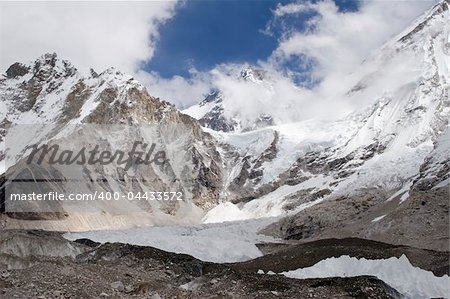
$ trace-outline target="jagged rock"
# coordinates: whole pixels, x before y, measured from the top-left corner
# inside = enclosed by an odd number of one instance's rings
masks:
[[[30,69],[30,68],[26,66],[21,63],[17,62],[18,63],[15,63],[8,68],[6,72],[6,77],[9,78],[14,78],[21,77],[29,73]]]

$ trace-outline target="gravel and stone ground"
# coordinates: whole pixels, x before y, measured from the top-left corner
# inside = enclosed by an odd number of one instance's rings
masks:
[[[273,264],[270,260],[259,259],[252,264],[219,264],[203,262],[188,255],[171,253],[150,247],[145,247],[116,243],[99,244],[86,239],[73,242],[64,239],[57,233],[26,231],[2,231],[0,238],[0,298],[10,299],[15,298],[84,298],[210,298],[401,298],[399,293],[377,278],[366,276],[347,278],[293,279],[280,275],[257,274],[254,270],[258,268],[272,269]],[[279,255],[279,263],[284,263],[283,256]]]

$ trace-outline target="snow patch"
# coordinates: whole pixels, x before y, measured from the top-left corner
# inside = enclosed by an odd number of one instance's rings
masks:
[[[249,214],[230,202],[225,202],[220,204],[211,210],[206,214],[202,220],[203,223],[213,223],[231,221],[242,220],[252,218]]]
[[[392,258],[376,260],[368,260],[364,258],[359,259],[347,256],[343,256],[336,258],[329,258],[321,261],[310,267],[281,273],[288,277],[302,279],[308,278],[341,277],[349,277],[365,275],[370,275],[375,276],[394,288],[408,298],[413,298],[417,299],[435,297],[447,297],[450,293],[450,279],[448,275],[437,277],[431,272],[412,266],[406,256],[402,255],[400,258],[392,257]]]
[[[377,217],[372,220],[371,222],[377,222],[383,219],[386,215],[382,215],[382,216]]]

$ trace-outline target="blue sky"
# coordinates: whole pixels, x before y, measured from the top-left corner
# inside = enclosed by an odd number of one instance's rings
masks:
[[[308,15],[300,16],[296,15],[290,18],[285,18],[282,24],[273,21],[273,11],[279,3],[286,4],[294,1],[284,0],[277,1],[269,0],[195,0],[188,1],[178,8],[175,16],[160,28],[160,35],[153,58],[145,64],[144,69],[148,71],[155,71],[161,76],[167,78],[177,75],[189,78],[189,69],[193,67],[200,71],[204,71],[222,63],[248,63],[253,64],[260,60],[266,59],[277,47],[282,25],[294,28],[300,32]],[[355,11],[359,4],[354,0],[335,0],[341,11]],[[272,34],[264,33],[264,29],[272,21]]]

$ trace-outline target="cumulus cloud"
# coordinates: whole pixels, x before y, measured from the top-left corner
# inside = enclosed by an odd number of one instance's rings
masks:
[[[305,28],[300,32],[293,29],[287,31],[282,38],[279,45],[270,58],[274,64],[289,60],[296,56],[303,56],[316,62],[311,69],[311,76],[322,80],[325,84],[330,80],[337,80],[351,72],[364,60],[391,38],[406,28],[417,17],[433,5],[436,1],[362,1],[357,12],[341,12],[333,1],[326,0],[313,3],[293,3],[286,5],[279,5],[274,12],[274,18],[280,18],[294,14],[301,18],[301,14],[314,12],[313,16],[308,21]]]
[[[204,73],[197,73],[189,79],[176,76],[170,79],[161,78],[158,74],[141,72],[139,77],[149,88],[151,93],[170,100],[183,108],[203,99],[205,93],[212,88],[220,89],[225,97],[225,113],[232,117],[237,117],[250,122],[262,114],[271,114],[279,123],[314,118],[339,118],[352,111],[359,105],[366,105],[366,102],[352,103],[337,97],[339,93],[344,94],[352,83],[344,84],[348,74],[352,72],[384,44],[412,24],[413,20],[433,5],[436,1],[362,1],[357,11],[341,12],[332,0],[325,0],[316,2],[295,2],[285,5],[280,5],[273,11],[273,18],[265,32],[271,31],[270,25],[281,24],[282,35],[277,48],[267,60],[258,62],[256,67],[267,71],[266,83],[253,84],[239,79],[239,74],[244,65],[236,64],[221,64]],[[289,22],[284,22],[284,18],[306,18],[303,28],[288,27]],[[299,86],[298,78],[304,81]]]
[[[36,2],[0,2],[0,38],[2,45],[0,49],[0,72],[4,72],[14,62],[30,62],[46,52],[56,52],[60,58],[68,59],[80,70],[86,72],[92,67],[99,72],[112,66],[135,77],[146,86],[151,94],[172,102],[181,108],[189,106],[199,101],[210,89],[209,72],[199,73],[192,69],[191,78],[176,76],[169,78],[162,78],[159,74],[142,70],[143,61],[150,61],[157,46],[160,26],[175,15],[177,9],[183,2],[175,1],[144,1],[136,2],[120,1]]]
[[[341,12],[334,2],[329,0],[315,2],[302,2],[279,5],[273,13],[274,19],[269,25],[273,25],[282,19],[288,17],[306,18],[305,25],[301,28],[290,28],[281,20],[284,31],[277,48],[266,61],[260,61],[257,66],[267,71],[271,82],[256,84],[249,84],[238,79],[229,73],[238,73],[239,66],[231,65],[214,68],[212,83],[222,91],[226,98],[225,111],[230,117],[237,116],[249,121],[254,120],[258,115],[267,113],[273,116],[278,123],[302,120],[313,118],[333,119],[340,118],[360,107],[368,105],[374,99],[370,97],[356,101],[344,95],[355,83],[354,79],[361,79],[362,74],[354,73],[362,62],[376,53],[381,46],[410,26],[417,17],[433,5],[437,1],[363,1],[356,12]],[[398,67],[392,70],[392,74],[406,74],[409,66],[413,65],[409,60],[398,61]],[[298,84],[297,80],[299,73],[306,84]],[[384,87],[388,88],[390,82],[384,82]]]
[[[155,72],[149,72],[141,70],[135,74],[136,79],[146,86],[150,94],[175,104],[178,108],[183,109],[198,103],[212,88],[212,78],[209,72],[198,72],[194,69],[192,69],[190,78],[186,78],[179,76],[174,76],[170,78],[164,78]]]
[[[248,81],[239,76],[243,66],[239,64],[224,64],[218,66],[211,71],[212,81],[213,85],[220,90],[226,100],[224,102],[224,112],[227,117],[235,117],[242,120],[244,126],[248,126],[261,115],[272,115],[277,123],[284,121],[292,121],[298,118],[299,109],[295,108],[301,106],[299,95],[308,91],[303,91],[294,84],[291,80],[272,69],[270,65],[263,66],[263,80]]]
[[[132,73],[138,68],[140,63],[152,57],[158,37],[158,29],[160,24],[173,16],[177,1],[148,1],[138,2],[116,1],[109,2],[104,1],[94,2],[87,1],[67,2],[63,1],[57,2],[1,2],[0,4],[0,38],[2,45],[0,51],[0,67],[3,73],[8,66],[17,61],[28,62],[47,52],[56,52],[60,57],[70,60],[73,64],[82,69],[94,68],[100,70],[113,66],[118,68],[125,72]]]

